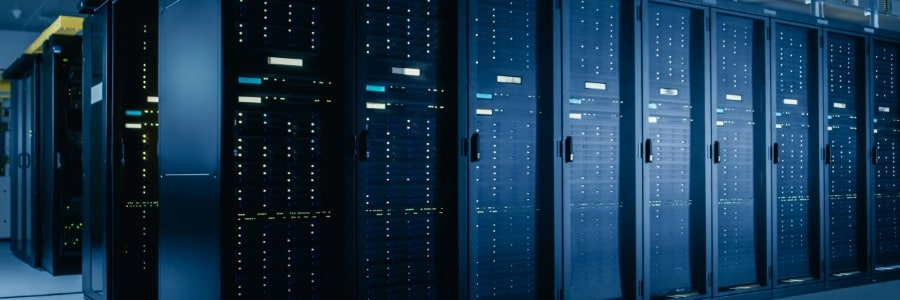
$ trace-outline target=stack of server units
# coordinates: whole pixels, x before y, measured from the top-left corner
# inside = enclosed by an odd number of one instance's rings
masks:
[[[37,167],[39,176],[41,221],[41,244],[40,263],[43,268],[54,275],[77,274],[81,272],[81,232],[82,223],[81,210],[82,206],[81,123],[81,67],[82,63],[81,36],[52,35],[44,42],[42,55],[40,120],[38,134],[40,147]]]
[[[354,288],[347,288],[346,244],[346,203],[345,166],[352,154],[344,133],[352,119],[344,117],[353,97],[348,91],[352,53],[345,45],[348,4],[337,1],[168,1],[159,2],[159,74],[160,108],[159,147],[160,173],[159,298],[164,299],[230,298],[236,299],[349,297]]]
[[[764,19],[730,14],[714,11],[711,21],[711,94],[712,111],[710,123],[712,143],[712,196],[711,200],[712,218],[712,264],[714,296],[748,292],[769,287],[768,280],[769,245],[768,240],[769,208],[767,191],[769,168],[767,117],[766,63],[767,58],[766,37],[768,27]]]
[[[549,298],[554,294],[554,262],[549,259],[554,257],[553,220],[556,208],[551,197],[539,196],[552,193],[555,170],[550,161],[538,158],[553,156],[554,150],[540,145],[554,145],[542,128],[552,127],[555,117],[552,113],[556,73],[552,68],[556,61],[550,46],[555,26],[551,13],[555,11],[552,2],[534,1],[470,1],[468,7],[467,47],[458,53],[467,53],[467,88],[468,107],[463,115],[468,122],[467,152],[469,161],[467,182],[468,266],[468,299],[486,298],[491,299],[516,298],[522,299]]]
[[[897,40],[877,38],[874,42],[874,47],[872,55],[873,65],[872,87],[874,94],[871,122],[872,137],[871,162],[874,166],[869,189],[874,191],[872,221],[874,225],[870,238],[873,242],[873,266],[876,274],[894,271],[892,275],[896,276],[896,271],[900,269],[900,213],[900,172],[897,168],[900,151],[898,144],[900,140],[900,72],[900,45]]]
[[[637,256],[639,236],[636,225],[638,201],[634,201],[634,195],[641,191],[635,186],[640,164],[631,154],[637,153],[638,138],[634,136],[638,127],[635,111],[640,107],[637,88],[638,60],[639,39],[634,38],[638,24],[635,17],[638,8],[633,1],[610,2],[590,1],[565,1],[563,5],[563,99],[562,119],[564,148],[563,209],[563,235],[564,297],[572,299],[595,298],[608,299],[637,297]]]
[[[40,55],[26,54],[17,59],[3,74],[4,78],[12,79],[11,86],[11,103],[10,108],[12,112],[10,123],[11,206],[11,227],[10,242],[12,253],[22,261],[32,266],[38,266],[39,252],[38,244],[40,237],[39,208],[37,202],[38,189],[37,184],[37,170],[35,163],[38,148],[36,137],[34,133],[37,129],[40,88]]]
[[[83,287],[85,295],[91,299],[157,299],[157,229],[158,183],[156,149],[158,102],[156,95],[156,36],[157,17],[144,12],[157,10],[156,1],[118,1],[97,7],[83,4],[91,15],[86,19],[84,32],[86,53],[92,53],[85,60],[85,89],[88,95],[84,101],[85,147],[84,160],[86,164],[85,194],[90,200],[85,203],[85,254]]]
[[[359,299],[434,299],[440,297],[454,297],[456,288],[457,242],[452,238],[456,234],[454,206],[457,193],[454,176],[456,167],[456,102],[456,73],[454,16],[458,8],[453,1],[383,1],[369,0],[358,3],[357,60],[357,132],[359,147],[356,206],[358,219],[356,228],[358,295]]]
[[[704,150],[709,144],[708,127],[705,121],[709,115],[705,83],[710,81],[706,71],[708,54],[706,25],[707,11],[701,8],[676,6],[664,3],[652,2],[645,13],[644,56],[645,106],[644,137],[641,152],[645,164],[644,175],[645,206],[644,211],[644,274],[648,282],[644,284],[650,297],[687,297],[709,295],[707,276],[709,273],[710,243],[707,238],[709,227],[709,205],[706,200],[709,183],[707,175],[712,163]]]
[[[774,128],[772,140],[774,153],[772,218],[773,222],[773,278],[776,287],[806,286],[811,283],[821,283],[823,268],[822,264],[821,231],[821,166],[819,126],[821,112],[819,102],[819,33],[817,29],[796,24],[779,22],[773,25],[771,62],[772,68],[774,115]]]
[[[831,279],[851,278],[870,273],[868,262],[869,257],[867,233],[869,213],[867,207],[866,180],[858,180],[866,177],[868,149],[866,145],[866,111],[867,95],[866,82],[868,66],[866,57],[867,47],[866,38],[838,31],[828,31],[825,36],[823,54],[825,61],[825,81],[824,105],[826,112],[825,149],[825,219],[826,274]]]

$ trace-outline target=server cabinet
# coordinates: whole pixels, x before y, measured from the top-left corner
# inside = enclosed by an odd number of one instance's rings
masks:
[[[869,272],[867,261],[869,256],[867,233],[868,223],[866,185],[866,175],[867,159],[865,110],[867,97],[866,89],[867,71],[866,41],[863,37],[832,31],[826,33],[824,46],[826,81],[825,106],[827,110],[824,153],[826,166],[826,207],[825,243],[827,247],[826,272],[831,279],[843,278]]]
[[[157,107],[156,87],[157,17],[143,12],[157,9],[156,1],[118,1],[99,8],[90,8],[93,15],[86,19],[85,47],[93,47],[97,54],[84,60],[92,69],[85,86],[88,94],[84,102],[90,111],[86,116],[87,147],[92,153],[84,161],[107,161],[112,163],[88,167],[86,189],[96,189],[85,193],[92,195],[86,208],[86,232],[98,232],[89,238],[98,242],[104,241],[100,236],[108,236],[108,243],[98,243],[96,253],[89,254],[83,273],[98,271],[99,276],[85,275],[85,294],[92,299],[122,298],[137,299],[157,299],[156,253],[158,184],[156,151]],[[96,293],[88,284],[100,284]],[[104,208],[108,208],[109,214],[100,212]]]
[[[874,106],[872,110],[871,126],[873,127],[872,136],[871,162],[874,170],[874,197],[872,205],[874,206],[873,265],[875,273],[900,269],[900,174],[897,169],[900,150],[897,145],[900,140],[900,94],[900,44],[885,40],[875,40],[874,45],[873,60]]]
[[[539,172],[542,157],[552,157],[553,153],[542,153],[538,147],[539,135],[538,127],[544,122],[550,122],[553,116],[539,117],[542,102],[555,98],[544,85],[553,79],[545,76],[553,73],[548,69],[544,71],[538,53],[544,53],[546,58],[552,57],[545,47],[550,46],[551,27],[540,26],[542,14],[555,12],[551,3],[536,1],[504,2],[500,1],[470,1],[468,15],[468,143],[469,173],[468,188],[468,266],[469,298],[551,298],[552,270],[543,268],[543,260],[554,256],[542,247],[553,241],[543,242],[553,232],[553,224],[546,221],[553,208],[537,197]]]
[[[712,283],[716,295],[745,292],[768,286],[769,246],[768,182],[769,160],[766,103],[768,98],[766,80],[768,52],[766,48],[767,22],[763,19],[717,12],[711,18],[711,104],[715,111],[712,115],[712,172],[711,176],[712,192]]]
[[[457,131],[457,91],[456,28],[457,4],[452,1],[387,1],[370,0],[359,2],[357,41],[358,57],[357,106],[359,110],[357,124],[358,153],[357,242],[358,299],[457,299],[457,269],[456,208],[457,190],[456,185]]]
[[[638,73],[636,38],[635,5],[633,1],[612,2],[588,1],[575,2],[567,1],[563,3],[562,47],[563,51],[563,108],[562,113],[563,135],[563,221],[563,294],[567,299],[604,298],[637,298],[638,243],[638,209],[640,202],[635,200],[637,176],[640,166],[632,154],[637,152],[636,132],[637,110],[640,106],[635,77]]]
[[[40,91],[40,63],[41,59],[39,55],[22,55],[3,74],[4,78],[12,79],[11,86],[11,101],[10,142],[11,188],[11,222],[10,245],[13,254],[24,262],[32,266],[38,266],[39,262],[40,225],[39,220],[38,190],[36,180],[39,170],[35,167],[35,163],[38,149],[38,141],[35,135],[39,118],[38,110]]]
[[[40,120],[37,132],[41,145],[36,165],[39,169],[40,205],[42,226],[41,231],[41,266],[53,275],[78,274],[81,268],[81,229],[82,225],[81,136],[81,36],[52,35],[43,43],[40,106]]]
[[[773,232],[772,236],[774,281],[777,287],[810,283],[821,279],[823,254],[821,230],[822,198],[820,194],[821,171],[820,136],[821,106],[819,102],[819,30],[794,24],[777,22],[773,25],[772,48],[772,89],[774,105],[773,156]]]
[[[348,279],[340,275],[345,269],[344,212],[344,171],[353,145],[344,139],[344,106],[352,102],[351,93],[343,93],[347,87],[345,53],[346,3],[338,1],[290,1],[266,2],[194,0],[190,1],[160,1],[159,30],[159,155],[160,167],[159,298],[164,299],[228,298],[232,299],[349,297]]]
[[[707,63],[708,51],[706,23],[708,13],[704,8],[683,6],[660,2],[650,2],[644,14],[644,110],[644,140],[641,146],[641,156],[645,162],[644,175],[644,269],[645,287],[644,294],[652,298],[665,297],[691,297],[709,295],[708,287],[710,248],[708,235],[710,214],[707,191],[710,189],[708,171],[711,167],[707,118],[710,114],[706,84],[709,80]]]

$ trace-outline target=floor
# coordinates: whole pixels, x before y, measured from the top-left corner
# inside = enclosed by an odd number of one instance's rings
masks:
[[[24,263],[13,255],[8,241],[1,241],[0,246],[0,299],[4,300],[11,299],[40,300],[83,300],[84,298],[81,292],[82,279],[80,275],[53,276],[46,272],[35,269]]]
[[[81,275],[53,276],[46,272],[32,268],[11,254],[9,241],[0,241],[0,300],[20,299],[25,300],[83,300],[84,298],[81,292]],[[892,281],[815,293],[792,297],[780,298],[784,300],[809,300],[830,299],[839,300],[843,299],[850,300],[875,299],[900,299],[900,280]]]

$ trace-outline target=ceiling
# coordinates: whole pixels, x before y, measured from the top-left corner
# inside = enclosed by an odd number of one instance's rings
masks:
[[[0,30],[40,32],[53,22],[60,15],[66,15],[77,16],[78,4],[81,0],[0,0]]]

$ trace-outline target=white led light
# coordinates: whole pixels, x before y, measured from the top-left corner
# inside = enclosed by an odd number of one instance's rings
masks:
[[[522,80],[522,78],[521,77],[513,76],[497,75],[497,77],[496,81],[499,83],[521,84]]]
[[[574,119],[578,120],[582,119],[582,114],[578,113],[570,113],[569,116],[570,119]]]
[[[660,87],[659,92],[661,95],[670,96],[676,96],[678,95],[678,91],[677,89],[667,88],[661,88]]]
[[[585,87],[586,89],[597,90],[605,90],[608,88],[607,87],[606,83],[592,82],[585,82]]]
[[[125,126],[125,128],[130,129],[141,129],[142,127],[143,126],[139,123],[126,123]]]
[[[303,60],[298,58],[294,58],[272,57],[268,57],[268,64],[273,65],[293,66],[298,67],[303,67]]]
[[[366,108],[369,109],[377,109],[382,110],[386,109],[386,105],[385,103],[367,102],[366,104]]]
[[[239,96],[238,98],[238,102],[243,103],[262,103],[262,99],[261,97],[247,96]]]
[[[408,68],[392,67],[392,73],[394,74],[412,76],[420,76],[421,74],[421,70],[417,68]]]
[[[493,114],[493,113],[492,109],[486,109],[478,108],[480,109],[476,109],[476,115],[484,115],[489,116]]]
[[[742,101],[742,97],[741,95],[733,94],[726,94],[726,100],[733,101]]]
[[[833,105],[834,108],[845,109],[846,109],[846,104],[844,103],[835,102]]]
[[[147,98],[147,102],[150,103],[158,103],[159,101],[159,100],[158,96],[148,96]]]
[[[785,98],[783,102],[787,105],[797,105],[799,104],[799,100],[795,99]]]

